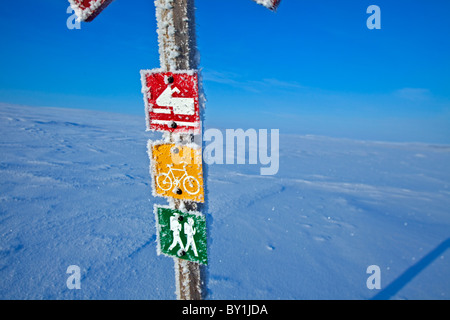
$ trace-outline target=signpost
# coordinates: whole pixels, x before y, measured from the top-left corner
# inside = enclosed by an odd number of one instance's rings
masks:
[[[198,65],[195,28],[195,15],[194,0],[155,0],[157,22],[161,72],[184,73],[187,71],[190,74],[196,73]],[[194,262],[174,257],[174,264],[176,284],[176,291],[177,299],[182,300],[198,300],[202,299],[202,289],[203,285],[201,268],[199,263]],[[165,143],[172,143],[178,146],[187,145],[191,145],[194,139],[194,133],[186,133],[178,134],[169,130],[168,135],[164,134]],[[172,209],[178,210],[202,212],[200,203],[175,198]],[[175,78],[171,89],[177,86]],[[201,202],[206,202],[206,199],[197,199]],[[185,96],[189,99],[193,96]],[[176,97],[174,93],[171,97]],[[201,148],[199,154],[202,155]],[[155,179],[158,174],[154,174]]]
[[[207,264],[206,219],[202,212],[202,206],[207,202],[204,182],[201,146],[194,144],[194,135],[202,133],[201,117],[202,103],[199,98],[200,85],[197,70],[198,64],[195,29],[195,15],[194,0],[154,0],[156,11],[160,60],[160,69],[141,70],[142,91],[146,108],[147,130],[163,132],[163,142],[148,142],[153,192],[154,196],[163,196],[169,199],[170,206],[155,206],[154,210],[157,223],[158,253],[173,257],[175,265],[176,292],[178,300],[198,300],[202,298],[202,270],[200,266]],[[91,21],[113,0],[68,0],[81,21]],[[253,0],[272,10],[276,10],[281,0]]]

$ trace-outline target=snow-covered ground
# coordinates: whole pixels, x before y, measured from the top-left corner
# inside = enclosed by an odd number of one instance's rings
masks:
[[[276,176],[259,176],[260,165],[210,165],[208,171],[209,209],[207,213],[209,233],[208,299],[450,299],[450,146],[407,143],[385,143],[300,135],[285,135],[280,133],[280,169]],[[156,234],[153,204],[167,204],[165,199],[152,197],[146,139],[158,139],[160,135],[145,132],[145,117],[81,110],[2,105],[0,112],[0,299],[175,299],[173,259],[156,255]],[[71,265],[79,265],[82,274],[80,290],[68,290],[66,269]],[[368,290],[366,268],[377,264],[381,271],[381,289]]]

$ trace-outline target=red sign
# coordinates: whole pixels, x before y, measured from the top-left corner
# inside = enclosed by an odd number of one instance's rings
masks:
[[[141,70],[142,91],[144,98],[146,108],[147,122],[147,130],[181,133],[192,133],[196,134],[200,132],[199,94],[198,89],[198,74],[193,71],[185,71],[161,72],[159,68],[154,70]]]
[[[80,20],[82,21],[89,22],[93,20],[100,12],[110,4],[114,0],[69,0],[71,6]]]
[[[255,1],[259,4],[260,4],[270,9],[271,10],[276,10],[281,1],[282,0],[253,0]]]

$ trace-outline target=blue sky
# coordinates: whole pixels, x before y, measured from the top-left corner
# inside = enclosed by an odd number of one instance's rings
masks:
[[[204,88],[207,96],[206,125],[227,128],[279,128],[281,133],[317,134],[361,139],[450,143],[450,0],[417,1],[353,0],[283,0],[277,12],[273,13],[250,0],[196,0],[196,21]],[[92,23],[82,23],[80,30],[67,28],[66,23],[71,14],[66,13],[68,2],[61,0],[17,0],[3,3],[0,12],[0,102],[27,105],[91,109],[142,115],[144,124],[144,106],[141,92],[139,70],[159,67],[155,14],[153,0],[116,0]],[[368,30],[366,8],[373,3],[381,8],[381,30]]]

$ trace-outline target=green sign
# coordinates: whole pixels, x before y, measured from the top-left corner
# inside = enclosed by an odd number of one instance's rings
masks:
[[[206,219],[203,214],[195,212],[188,213],[162,206],[155,206],[155,213],[157,224],[158,246],[158,254],[162,253],[166,255],[195,262],[207,265]]]

